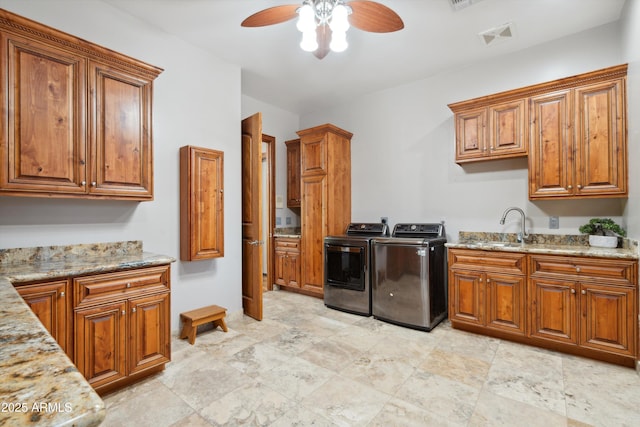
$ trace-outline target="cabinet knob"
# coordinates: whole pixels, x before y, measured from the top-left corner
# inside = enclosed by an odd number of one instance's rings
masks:
[[[581,294],[584,295],[586,295],[586,290],[582,289],[584,290],[581,290]]]
[[[220,189],[220,193],[223,193],[224,190],[222,189]]]
[[[575,289],[571,289],[571,294],[575,294],[576,293]]]
[[[136,312],[136,308],[134,306],[132,309],[132,313],[135,313]]]
[[[578,184],[577,187],[579,189],[583,188],[582,187],[582,185]]]
[[[65,296],[65,292],[63,291],[59,293],[61,294],[58,296],[63,297]]]
[[[82,186],[85,186],[86,185],[86,181],[83,180],[81,183]]]
[[[568,185],[567,187],[568,189],[572,189],[573,188],[572,185]]]
[[[130,288],[131,287],[131,283],[128,282],[126,285],[126,288]]]
[[[581,272],[581,268],[580,267],[576,267],[576,272],[579,272],[577,273]]]
[[[123,317],[126,313],[126,311],[124,310],[122,310],[121,314]]]
[[[481,278],[480,277],[479,282],[483,282],[483,279]]]
[[[91,186],[94,187],[96,187],[96,183],[94,180],[92,183],[91,181]]]

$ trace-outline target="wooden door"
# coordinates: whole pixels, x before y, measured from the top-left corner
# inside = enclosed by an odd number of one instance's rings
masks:
[[[526,101],[523,99],[501,104],[490,107],[488,112],[489,118],[489,149],[491,157],[505,157],[526,156],[528,152],[528,128],[527,118]]]
[[[486,127],[487,121],[487,111],[484,107],[480,109],[473,110],[455,115],[456,137],[456,162],[460,162],[481,159],[488,156],[487,131]]]
[[[524,276],[518,276],[495,274],[487,274],[485,296],[486,294],[486,325],[487,327],[521,335],[525,335],[525,280]]]
[[[288,276],[287,275],[288,269],[288,265],[287,252],[283,250],[278,250],[277,247],[278,243],[276,241],[276,249],[274,252],[274,283],[281,285],[287,285]]]
[[[287,260],[288,276],[287,281],[287,285],[291,287],[300,287],[301,276],[301,272],[300,255],[299,251],[292,251],[288,253]]]
[[[571,101],[568,90],[531,98],[530,103],[531,126],[529,162],[529,199],[543,198],[566,197],[574,194],[574,150],[570,111]]]
[[[484,274],[476,271],[471,271],[457,270],[450,273],[449,278],[450,293],[449,300],[449,318],[453,321],[457,320],[478,325],[484,325],[484,287]]]
[[[70,310],[69,300],[70,296],[68,292],[68,280],[59,280],[51,282],[20,286],[16,288],[18,292],[29,306],[34,313],[64,351],[71,357],[73,357],[73,350],[71,344],[72,334],[70,330],[70,322],[68,318],[68,310]]]
[[[69,53],[35,41],[23,39],[18,36],[2,34],[0,38],[0,53],[2,60],[1,80],[7,83],[0,92],[4,113],[0,119],[0,125],[7,138],[6,144],[0,143],[0,188],[14,191],[61,193],[85,193],[86,169],[85,105],[86,101],[86,62],[81,58],[75,57]]]
[[[91,101],[90,120],[90,135],[92,158],[89,192],[96,195],[110,195],[145,200],[153,200],[153,182],[151,120],[152,81],[144,77],[122,72],[106,65],[92,62],[89,68],[90,87],[94,97]]]
[[[573,344],[578,343],[576,300],[576,290],[577,284],[573,282],[548,279],[531,279],[530,298],[532,306],[531,313],[531,327],[530,336]]]
[[[625,135],[623,131],[626,127],[625,122],[624,78],[612,81],[581,87],[575,90],[576,137],[576,194],[581,196],[598,195],[627,196],[627,168]]]
[[[634,288],[619,287],[591,284],[582,284],[580,294],[581,304],[581,316],[580,345],[600,350],[611,351],[621,354],[635,356],[635,333],[636,329],[634,316],[635,310],[636,293]]]
[[[130,338],[129,342],[129,375],[153,366],[165,363],[170,361],[170,294],[166,293],[133,299],[128,302]]]
[[[243,308],[245,314],[258,320],[262,320],[262,251],[263,245],[261,241],[262,231],[262,174],[261,170],[262,164],[262,125],[261,112],[242,120],[242,262],[242,286]]]
[[[125,301],[121,301],[96,307],[75,310],[75,364],[91,385],[95,388],[127,376],[126,355],[127,330],[126,325],[127,314]]]

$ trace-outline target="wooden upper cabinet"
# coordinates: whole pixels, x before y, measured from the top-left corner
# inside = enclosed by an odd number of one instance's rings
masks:
[[[0,194],[18,196],[104,198],[144,201],[153,199],[152,132],[152,83],[163,70],[3,10],[0,11],[0,85],[10,90],[2,90],[0,96],[1,108],[0,127],[4,130],[0,136]]]
[[[182,261],[190,261],[220,257],[224,256],[224,219],[223,152],[206,148],[187,146],[182,146],[180,150],[180,244],[180,256]]]
[[[610,81],[584,86],[575,89],[576,138],[576,195],[581,196],[598,195],[627,196],[627,166],[625,77]]]
[[[300,139],[285,141],[287,149],[287,208],[299,208],[301,204],[301,178]]]
[[[526,128],[527,122],[526,100],[522,99],[512,101],[504,102],[497,102],[488,106],[478,107],[472,102],[454,104],[448,105],[455,113],[456,151],[456,163],[462,163],[494,159],[526,156],[528,152],[528,144]]]
[[[572,155],[573,147],[573,129],[571,125],[571,99],[569,90],[542,95],[531,98],[530,102],[531,126],[531,154],[529,158],[529,194],[530,198],[553,196],[569,196],[573,194],[574,180]]]
[[[151,131],[152,80],[142,74],[138,75],[130,71],[122,71],[108,65],[92,62],[90,66],[90,87],[94,97],[91,103],[90,125],[91,157],[91,177],[89,193],[97,195],[114,195],[144,199],[153,197],[153,177]]]
[[[628,193],[628,167],[626,133],[626,64],[575,77],[577,81],[567,89],[530,98],[530,106],[532,122],[531,131],[532,146],[529,161],[529,199],[536,199],[606,197],[626,197]],[[589,83],[580,85],[583,80]]]
[[[487,112],[483,107],[483,109],[467,111],[456,114],[455,118],[456,134],[456,162],[485,159],[488,154],[487,138],[486,134]]]

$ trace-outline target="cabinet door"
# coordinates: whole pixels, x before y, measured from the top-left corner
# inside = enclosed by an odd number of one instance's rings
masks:
[[[126,73],[103,64],[92,62],[89,68],[89,82],[92,95],[90,116],[90,139],[92,158],[89,192],[92,194],[139,200],[153,200],[153,179],[151,133],[151,117],[152,81],[144,77]]]
[[[300,149],[301,176],[304,176],[316,174],[323,174],[327,172],[327,155],[326,157],[327,144],[326,140],[327,136],[324,134],[311,134],[301,138]],[[303,189],[301,194],[304,194]]]
[[[581,322],[580,345],[586,347],[614,352],[626,355],[635,356],[635,338],[636,325],[634,317],[635,309],[636,293],[634,288],[629,288],[591,284],[582,284],[580,296],[581,306]]]
[[[625,133],[625,120],[624,79],[581,87],[575,90],[576,138],[576,194],[581,196],[596,195],[608,195],[623,196],[627,195],[627,167]]]
[[[188,261],[215,258],[224,256],[223,160],[223,152],[199,147],[185,146],[180,148],[180,254],[181,260]]]
[[[489,117],[489,148],[491,157],[507,157],[526,156],[528,152],[527,120],[526,101],[524,99],[506,103],[500,104],[490,107],[488,111]]]
[[[288,272],[287,285],[291,287],[299,287],[300,285],[301,266],[300,263],[300,254],[296,252],[288,252],[287,263]]]
[[[487,110],[483,108],[481,109],[473,110],[455,115],[456,135],[456,162],[468,161],[481,159],[489,155],[486,132],[487,116]]]
[[[456,320],[479,325],[484,325],[484,274],[480,272],[472,271],[457,270],[452,272],[449,277],[449,317],[452,322]]]
[[[571,101],[568,90],[549,94],[541,95],[530,99],[531,132],[530,141],[529,168],[529,199],[563,197],[573,195],[574,191],[573,137],[571,127]]]
[[[302,192],[301,221],[302,225],[301,229],[302,277],[302,288],[317,293],[322,293],[324,284],[324,268],[323,245],[327,221],[326,211],[327,207],[326,193],[326,175],[316,175],[302,178]]]
[[[130,333],[129,352],[129,375],[160,364],[170,361],[170,293],[131,299],[128,304],[130,317],[129,322]]]
[[[517,276],[494,274],[487,274],[485,296],[486,294],[486,326],[490,328],[503,330],[521,335],[525,335],[525,278],[522,276]]]
[[[0,143],[0,190],[19,191],[23,194],[52,193],[83,193],[87,190],[83,182],[86,180],[85,157],[86,140],[85,135],[85,61],[63,50],[58,50],[51,46],[11,35],[2,34],[0,51],[2,67],[0,80],[5,83],[0,95],[4,112],[0,124],[7,139],[5,143]]]
[[[300,180],[301,176],[300,171],[301,171],[300,148],[300,139],[295,140],[286,141],[287,151],[287,206],[290,208],[300,207],[301,201],[301,185]]]
[[[38,318],[64,351],[71,357],[74,355],[70,344],[71,340],[70,322],[68,318],[70,309],[69,300],[70,296],[68,292],[68,280],[61,280],[57,281],[37,284],[18,286],[16,289]]]
[[[274,253],[274,261],[275,265],[274,272],[274,278],[275,284],[280,285],[287,285],[288,279],[288,265],[287,252],[283,251],[276,250]]]
[[[576,288],[576,283],[547,279],[530,279],[530,297],[532,306],[531,317],[531,336],[541,338],[573,344],[577,344],[578,340],[577,333]]]
[[[78,369],[95,389],[96,388],[116,380],[126,377],[126,353],[127,331],[126,324],[127,314],[125,301],[105,305],[75,310],[75,362]]]

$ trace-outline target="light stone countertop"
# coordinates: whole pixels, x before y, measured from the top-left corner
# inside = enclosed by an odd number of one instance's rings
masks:
[[[136,241],[103,244],[13,249],[0,249],[0,426],[98,426],[103,420],[106,413],[104,403],[16,291],[12,283],[18,283],[138,267],[167,264],[176,261],[171,257],[142,252],[142,243]]]
[[[602,248],[589,246],[585,235],[556,235],[532,234],[526,243],[517,243],[515,234],[473,232],[460,232],[459,234],[459,241],[454,243],[446,243],[445,246],[450,248],[470,249],[509,252],[516,252],[540,254],[597,257],[639,260],[640,256],[638,248],[638,242],[624,238],[622,248]]]

